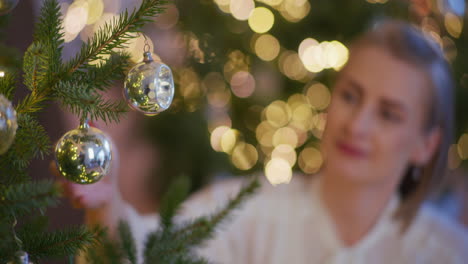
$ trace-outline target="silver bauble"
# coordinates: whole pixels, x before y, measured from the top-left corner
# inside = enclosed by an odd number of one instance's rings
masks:
[[[77,129],[72,130],[66,133],[58,142],[55,149],[55,155],[57,167],[61,174],[70,181],[81,184],[88,184],[95,183],[108,173],[112,158],[111,143],[107,136],[100,130],[89,126],[86,122]]]
[[[8,13],[15,8],[19,1],[20,0],[0,0],[0,15],[4,15]]]
[[[10,101],[2,95],[0,93],[0,155],[5,153],[9,148],[13,142],[16,134],[17,127],[17,123],[16,112],[13,107]]]
[[[173,76],[170,68],[164,64],[153,60],[150,52],[145,52],[143,61],[132,68],[129,72],[125,81],[124,88],[124,94],[128,103],[132,108],[149,116],[155,115],[169,108],[172,102],[174,95],[174,85]]]

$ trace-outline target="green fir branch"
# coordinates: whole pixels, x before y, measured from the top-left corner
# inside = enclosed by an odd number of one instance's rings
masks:
[[[161,224],[164,230],[170,230],[172,227],[172,220],[177,213],[182,203],[187,197],[189,193],[191,184],[190,180],[187,176],[177,177],[170,186],[163,198],[160,211]]]
[[[157,261],[169,257],[173,261],[190,253],[192,248],[200,245],[214,235],[214,232],[221,222],[225,221],[233,210],[237,208],[260,187],[259,181],[254,178],[248,185],[244,186],[234,198],[230,200],[224,208],[210,217],[201,217],[193,221],[188,221],[181,224],[172,231],[168,231],[161,228],[149,235],[145,247],[145,263],[161,263]]]
[[[46,47],[39,42],[31,44],[25,54],[24,59],[23,67],[24,75],[24,83],[33,93],[37,93],[44,84],[49,67],[49,59],[46,54]]]
[[[76,255],[90,247],[95,246],[97,243],[95,231],[83,227],[73,228],[73,229],[49,232],[39,233],[24,232],[20,229],[17,233],[19,238],[23,241],[23,249],[29,254],[33,261],[37,261],[45,257],[50,258],[64,257],[70,255]]]
[[[119,233],[122,250],[125,256],[132,264],[137,264],[136,247],[135,242],[133,237],[131,233],[131,230],[127,222],[120,221],[118,227],[118,233]]]
[[[86,65],[87,71],[85,72],[80,72],[77,82],[85,82],[91,85],[95,89],[102,91],[106,90],[112,85],[114,81],[124,79],[127,70],[129,66],[129,60],[130,56],[126,53],[114,53],[107,59],[102,61],[97,65]]]
[[[16,81],[16,77],[14,74],[10,74],[6,73],[4,77],[0,78],[0,94],[3,94],[7,99],[11,101],[13,99],[15,88]]]
[[[113,50],[123,48],[130,38],[136,38],[136,35],[131,33],[139,33],[144,24],[151,21],[151,19],[165,10],[163,6],[168,2],[164,0],[143,0],[139,8],[130,14],[125,10],[119,17],[114,19],[109,23],[104,24],[87,43],[83,44],[79,53],[71,60],[67,63],[64,69],[64,74],[69,75],[81,68],[87,63],[94,60],[99,59],[99,55],[111,54]]]
[[[82,118],[88,118],[91,120],[102,120],[107,123],[113,121],[117,122],[122,115],[127,112],[127,104],[123,101],[119,101],[113,102],[108,100],[104,100],[101,95],[90,89],[88,84],[84,83],[78,84],[71,82],[60,82],[55,90],[55,94],[61,101],[62,105],[72,113]]]
[[[57,186],[52,181],[40,181],[38,182],[30,182],[6,186],[1,189],[2,197],[0,200],[0,216],[5,217],[12,215],[17,216],[25,215],[35,210],[43,210],[51,206],[58,204],[58,199],[60,192]]]
[[[56,0],[45,0],[41,8],[39,20],[36,26],[34,36],[34,43],[43,43],[46,47],[46,54],[49,60],[48,82],[50,82],[55,74],[59,71],[61,64],[61,57],[64,40],[63,41],[64,34],[62,29],[62,25],[60,7]]]
[[[18,116],[18,128],[14,143],[6,154],[8,159],[12,160],[12,165],[18,166],[20,168],[26,168],[29,164],[30,160],[34,158],[43,158],[50,153],[50,147],[51,145],[50,140],[43,126],[38,122],[36,118],[26,114]]]

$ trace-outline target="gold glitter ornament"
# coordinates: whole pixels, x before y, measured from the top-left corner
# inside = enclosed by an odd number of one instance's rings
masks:
[[[63,176],[69,180],[81,184],[89,184],[97,182],[108,173],[112,158],[111,143],[107,136],[100,130],[90,126],[86,121],[77,128],[66,133],[58,142],[55,149],[55,159],[58,169]]]

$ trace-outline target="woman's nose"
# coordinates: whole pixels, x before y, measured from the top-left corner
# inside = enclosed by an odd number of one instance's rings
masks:
[[[344,129],[347,135],[353,138],[360,138],[365,137],[371,132],[373,124],[371,110],[364,106],[356,109],[350,112],[350,114],[345,122],[346,122]]]

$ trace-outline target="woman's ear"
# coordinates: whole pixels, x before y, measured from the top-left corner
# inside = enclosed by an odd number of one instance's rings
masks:
[[[439,147],[441,141],[442,133],[440,127],[435,127],[428,132],[424,133],[422,139],[418,142],[414,152],[412,153],[411,160],[412,163],[421,166],[427,164],[433,156]]]

